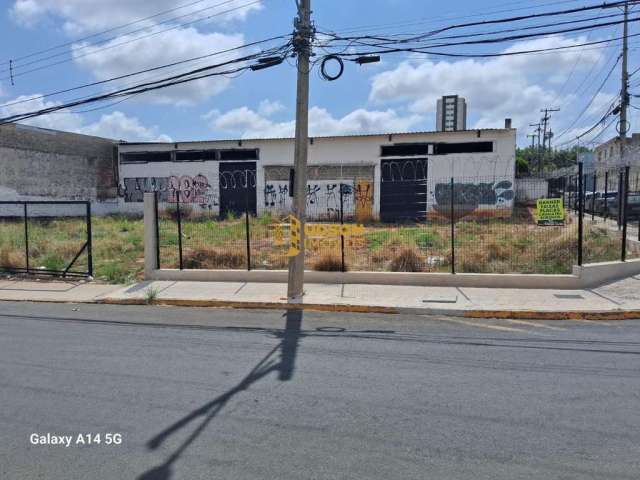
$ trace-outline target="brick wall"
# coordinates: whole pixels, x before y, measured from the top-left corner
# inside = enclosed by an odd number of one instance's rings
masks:
[[[71,199],[99,201],[115,200],[117,196],[117,185],[116,142],[107,139],[71,133],[40,129],[17,125],[0,125],[0,199],[6,200],[23,199]]]

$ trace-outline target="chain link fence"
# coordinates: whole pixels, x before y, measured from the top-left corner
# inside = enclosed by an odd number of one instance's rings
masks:
[[[388,271],[474,273],[523,273],[568,274],[575,264],[638,258],[637,226],[640,210],[637,170],[617,169],[605,172],[578,172],[574,175],[545,179],[520,180],[515,186],[512,179],[502,176],[432,177],[414,161],[409,169],[399,162],[383,170],[377,183],[373,172],[354,169],[338,171],[334,168],[311,167],[307,189],[307,223],[305,231],[305,268],[320,271]],[[232,190],[225,205],[203,206],[178,189],[169,192],[158,202],[158,255],[160,268],[278,270],[287,268],[289,245],[289,217],[292,213],[288,167],[265,169],[264,190],[257,193],[256,170],[235,171],[232,178],[227,172],[219,184]],[[540,199],[554,209],[556,217],[547,219],[539,206]]]
[[[0,272],[77,277],[88,277],[93,275],[93,269],[91,233],[91,210],[89,202],[77,201],[0,201]]]

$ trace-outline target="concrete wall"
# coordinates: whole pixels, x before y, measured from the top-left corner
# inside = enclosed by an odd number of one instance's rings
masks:
[[[0,125],[0,200],[89,200],[93,202],[93,211],[98,214],[116,211],[118,207],[117,194],[117,178],[116,145],[114,141],[102,138],[17,125]]]
[[[516,179],[515,184],[516,202],[523,204],[535,204],[536,199],[546,198],[548,193],[548,180],[541,178],[522,178],[520,179]]]
[[[490,188],[499,187],[500,193],[513,188],[515,173],[515,153],[516,135],[514,129],[489,129],[457,132],[435,132],[314,138],[310,139],[309,152],[310,180],[339,181],[343,179],[372,179],[371,203],[373,216],[378,216],[380,209],[381,146],[405,143],[447,143],[489,141],[494,143],[493,152],[439,155],[428,155],[429,169],[429,194],[428,205],[432,208],[436,203],[436,189],[439,183],[448,182],[452,176],[464,183],[484,183]],[[288,168],[293,165],[294,144],[292,139],[250,139],[244,140],[177,143],[130,144],[120,144],[119,154],[135,152],[167,152],[181,150],[244,148],[259,150],[259,158],[256,162],[257,213],[273,208],[267,192],[269,186],[274,187],[274,182],[286,182],[288,178]],[[131,186],[134,178],[139,188],[166,188],[170,177],[180,178],[184,176],[206,178],[208,185],[203,195],[208,200],[200,206],[216,213],[219,211],[218,162],[209,160],[190,162],[120,163],[120,190],[124,191],[127,178]],[[133,202],[121,196],[120,203],[121,210],[142,212],[142,190]],[[513,194],[503,195],[499,198],[511,198],[499,206],[511,207]],[[489,209],[496,207],[495,203],[479,206]],[[328,172],[333,172],[333,178],[329,178]]]

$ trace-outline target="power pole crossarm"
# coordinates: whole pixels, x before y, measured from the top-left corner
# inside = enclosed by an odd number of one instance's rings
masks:
[[[290,302],[300,302],[304,293],[305,230],[308,141],[309,78],[311,49],[313,33],[311,21],[311,0],[297,0],[298,15],[295,21],[294,46],[297,57],[297,90],[294,159],[294,185],[293,212],[300,222],[299,253],[289,259],[288,284],[288,298]]]

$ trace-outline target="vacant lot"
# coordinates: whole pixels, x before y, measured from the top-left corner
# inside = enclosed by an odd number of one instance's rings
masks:
[[[521,209],[509,219],[460,220],[455,227],[455,260],[457,272],[516,273],[570,273],[577,257],[577,222],[570,218],[564,226],[536,226],[530,209]],[[308,239],[307,264],[311,270],[340,270],[343,249],[347,270],[398,271],[451,271],[451,225],[444,223],[430,223],[394,225],[375,223],[365,225],[364,234],[344,237],[344,250],[340,237],[312,237]],[[187,215],[182,226],[183,263],[185,268],[247,268],[247,239],[244,218],[221,220]],[[93,218],[93,241],[94,275],[96,279],[107,282],[127,282],[141,278],[143,267],[143,223],[141,218],[112,216]],[[56,220],[32,219],[29,224],[29,261],[32,268],[64,269],[84,243],[86,234],[84,222],[76,217]],[[250,218],[251,268],[256,269],[281,269],[287,266],[288,226],[279,219],[267,215]],[[585,262],[616,260],[620,255],[620,235],[585,221]],[[25,267],[24,227],[21,221],[7,220],[0,222],[0,266]],[[164,212],[159,221],[162,268],[178,267],[178,234],[173,212]],[[86,254],[82,254],[73,269],[80,270],[86,268]],[[639,256],[638,250],[631,250],[630,256]]]

